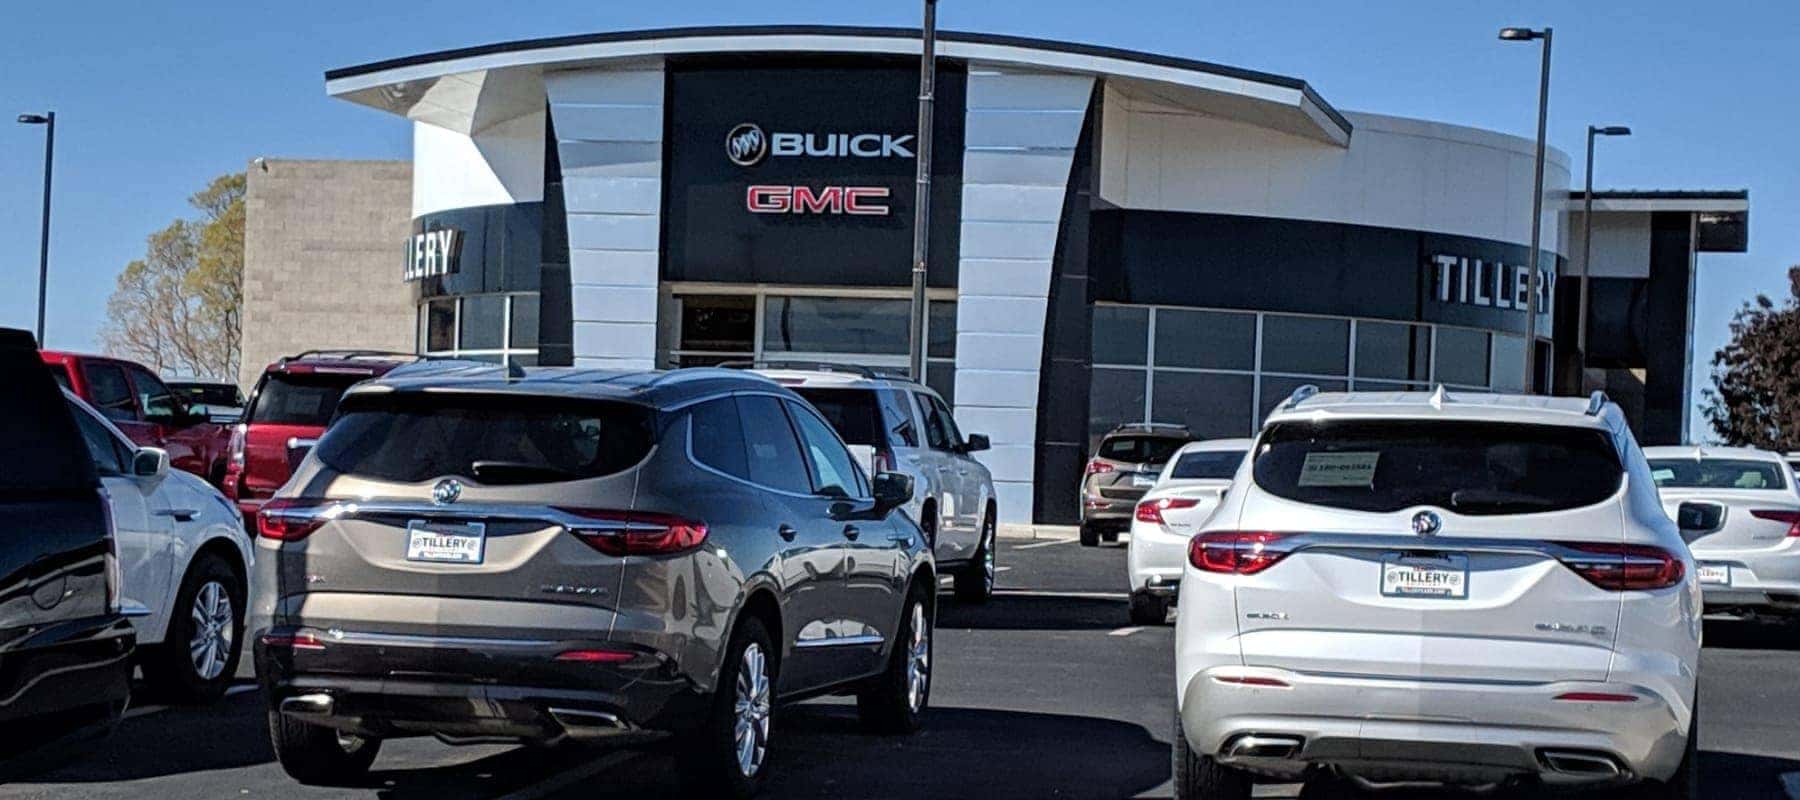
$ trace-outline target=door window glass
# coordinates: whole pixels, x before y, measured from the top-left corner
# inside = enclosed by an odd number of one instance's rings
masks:
[[[133,367],[129,369],[139,404],[147,421],[167,425],[174,424],[183,409],[173,394],[162,381],[145,369]]]
[[[128,457],[122,446],[106,427],[91,415],[80,409],[72,407],[70,410],[76,421],[88,449],[93,458],[98,472],[103,475],[114,476],[126,474]]]
[[[723,398],[699,404],[693,408],[690,434],[692,451],[695,459],[704,465],[739,478],[750,479],[743,427],[736,400],[729,398]]]
[[[761,485],[793,493],[810,494],[812,490],[808,471],[792,426],[778,399],[768,396],[743,396],[736,399],[743,427],[750,480]]]
[[[136,408],[132,396],[132,391],[122,368],[111,364],[86,364],[82,369],[88,389],[88,401],[103,415],[112,420],[137,421]]]
[[[815,413],[801,404],[789,402],[788,406],[799,431],[814,474],[815,492],[822,495],[863,497],[867,495],[860,473],[848,451],[827,423]]]
[[[885,389],[876,391],[881,406],[883,419],[890,436],[889,441],[896,446],[915,447],[919,445],[919,437],[913,414],[908,405],[904,393]]]
[[[927,443],[932,449],[941,450],[950,450],[949,432],[944,424],[944,420],[936,411],[927,397],[920,393],[914,393],[924,424]]]
[[[924,396],[941,420],[944,428],[950,449],[959,450],[964,442],[964,438],[955,421],[954,416],[944,401],[938,397]]]

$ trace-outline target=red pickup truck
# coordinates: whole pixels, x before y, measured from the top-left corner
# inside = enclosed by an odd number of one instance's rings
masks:
[[[138,445],[162,448],[169,453],[172,466],[199,476],[216,486],[222,486],[227,462],[230,428],[211,422],[206,414],[193,412],[168,386],[146,367],[131,361],[116,358],[45,350],[40,356],[58,382],[95,408]]]

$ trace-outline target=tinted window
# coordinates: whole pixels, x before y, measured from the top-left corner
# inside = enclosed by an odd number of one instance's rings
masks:
[[[745,437],[750,479],[758,484],[795,493],[810,494],[812,490],[807,467],[791,424],[778,399],[768,396],[744,396],[737,399]]]
[[[243,399],[236,386],[227,385],[205,384],[170,384],[170,388],[181,398],[191,404],[201,404],[215,406],[243,406]]]
[[[875,391],[867,389],[821,389],[799,388],[794,390],[812,404],[848,444],[873,446],[886,449],[889,445]]]
[[[1202,451],[1186,453],[1177,460],[1169,476],[1175,479],[1232,479],[1245,456],[1245,451]]]
[[[1376,378],[1398,380],[1426,380],[1429,375],[1430,329],[1424,326],[1363,321],[1356,323],[1356,372],[1360,386],[1363,378]]]
[[[1537,513],[1594,505],[1618,490],[1624,469],[1607,433],[1586,428],[1455,421],[1360,421],[1291,422],[1274,425],[1264,434],[1253,468],[1255,484],[1274,495],[1304,503],[1371,512],[1391,512],[1419,505],[1435,506],[1470,515]]]
[[[1490,352],[1489,333],[1449,327],[1438,327],[1437,332],[1435,360],[1435,381],[1440,383],[1459,384],[1486,387],[1489,383],[1489,364]]]
[[[763,329],[763,348],[770,352],[841,353],[886,353],[901,354],[907,352],[909,302],[894,300],[806,296],[800,297],[769,296],[765,302]]]
[[[1091,352],[1092,362],[1096,364],[1118,364],[1145,365],[1148,331],[1148,309],[1097,305],[1093,310]]]
[[[133,366],[129,370],[139,406],[146,420],[166,424],[171,423],[183,409],[167,386],[158,378],[143,368]]]
[[[734,476],[748,480],[750,476],[743,428],[736,401],[732,398],[722,398],[697,405],[692,409],[691,446],[694,456],[700,463]]]
[[[1103,441],[1100,448],[1099,457],[1117,461],[1160,464],[1166,462],[1187,440],[1178,438],[1124,435],[1111,437]]]
[[[930,404],[936,414],[940,419],[946,432],[950,447],[954,449],[961,448],[964,442],[964,438],[955,420],[952,412],[942,399],[922,394],[921,399]]]
[[[131,388],[125,377],[124,370],[116,365],[95,363],[82,366],[88,393],[87,401],[107,418],[115,420],[133,421],[137,419]]]
[[[828,495],[866,496],[861,478],[848,451],[831,429],[820,417],[800,404],[789,402],[789,408],[800,434],[813,474],[815,492]]]
[[[1658,487],[1681,488],[1764,489],[1785,489],[1787,485],[1783,474],[1785,467],[1779,463],[1749,460],[1717,459],[1658,459],[1649,461],[1654,481]]]
[[[1253,398],[1255,379],[1248,375],[1202,372],[1183,372],[1159,370],[1153,373],[1152,407],[1151,421],[1182,424],[1199,438],[1218,438],[1243,436],[1253,429]]]
[[[933,449],[946,450],[950,448],[949,430],[945,425],[942,417],[938,415],[924,394],[914,393],[914,397],[924,425],[928,445]]]
[[[353,384],[369,377],[365,375],[270,374],[259,391],[248,416],[251,423],[312,426],[323,427],[330,421],[344,392]]]
[[[4,380],[8,389],[0,392],[0,419],[7,423],[0,430],[0,444],[7,456],[0,459],[0,498],[8,493],[71,490],[95,485],[94,465],[73,421],[65,398],[58,390],[49,370],[26,336],[0,331],[0,380]],[[9,346],[8,339],[20,342],[20,346]]]
[[[1254,314],[1158,309],[1156,316],[1156,339],[1155,360],[1158,366],[1192,367],[1249,370],[1254,368],[1256,321]]]
[[[919,446],[919,436],[914,416],[908,406],[905,394],[894,390],[877,390],[877,395],[882,406],[883,420],[890,432],[892,441],[898,446],[915,447]]]
[[[397,482],[418,482],[441,476],[462,476],[486,484],[544,483],[598,477],[619,472],[640,462],[653,444],[650,411],[628,404],[527,397],[441,396],[401,395],[365,398],[345,410],[321,440],[316,452],[325,464],[340,472]]]
[[[1276,315],[1264,316],[1263,327],[1263,347],[1261,369],[1267,372],[1337,375],[1346,374],[1349,345],[1349,325],[1348,320]]]
[[[127,473],[130,456],[123,446],[101,422],[79,408],[71,407],[70,412],[74,418],[97,470],[103,475],[122,475]]]

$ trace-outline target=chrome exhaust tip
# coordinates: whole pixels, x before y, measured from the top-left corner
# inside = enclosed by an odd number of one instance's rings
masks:
[[[289,697],[282,700],[279,706],[281,712],[287,714],[330,715],[334,710],[335,702],[331,695],[323,693],[315,693]]]
[[[1538,753],[1540,763],[1546,772],[1566,778],[1584,781],[1606,781],[1623,777],[1626,773],[1612,756],[1598,752],[1565,750],[1543,750]]]
[[[1255,758],[1268,759],[1289,759],[1298,755],[1305,741],[1298,736],[1279,735],[1251,734],[1237,737],[1230,742],[1225,749],[1225,757],[1235,759]]]
[[[632,731],[632,726],[617,715],[604,712],[572,709],[550,708],[547,713],[571,735],[589,735]]]

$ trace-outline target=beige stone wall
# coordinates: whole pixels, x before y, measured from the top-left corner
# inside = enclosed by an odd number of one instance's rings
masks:
[[[412,167],[409,161],[310,161],[269,159],[247,166],[247,203],[240,382],[247,391],[270,362],[306,349],[355,348],[412,352],[415,348],[414,288],[401,280],[405,239],[410,230]]]

